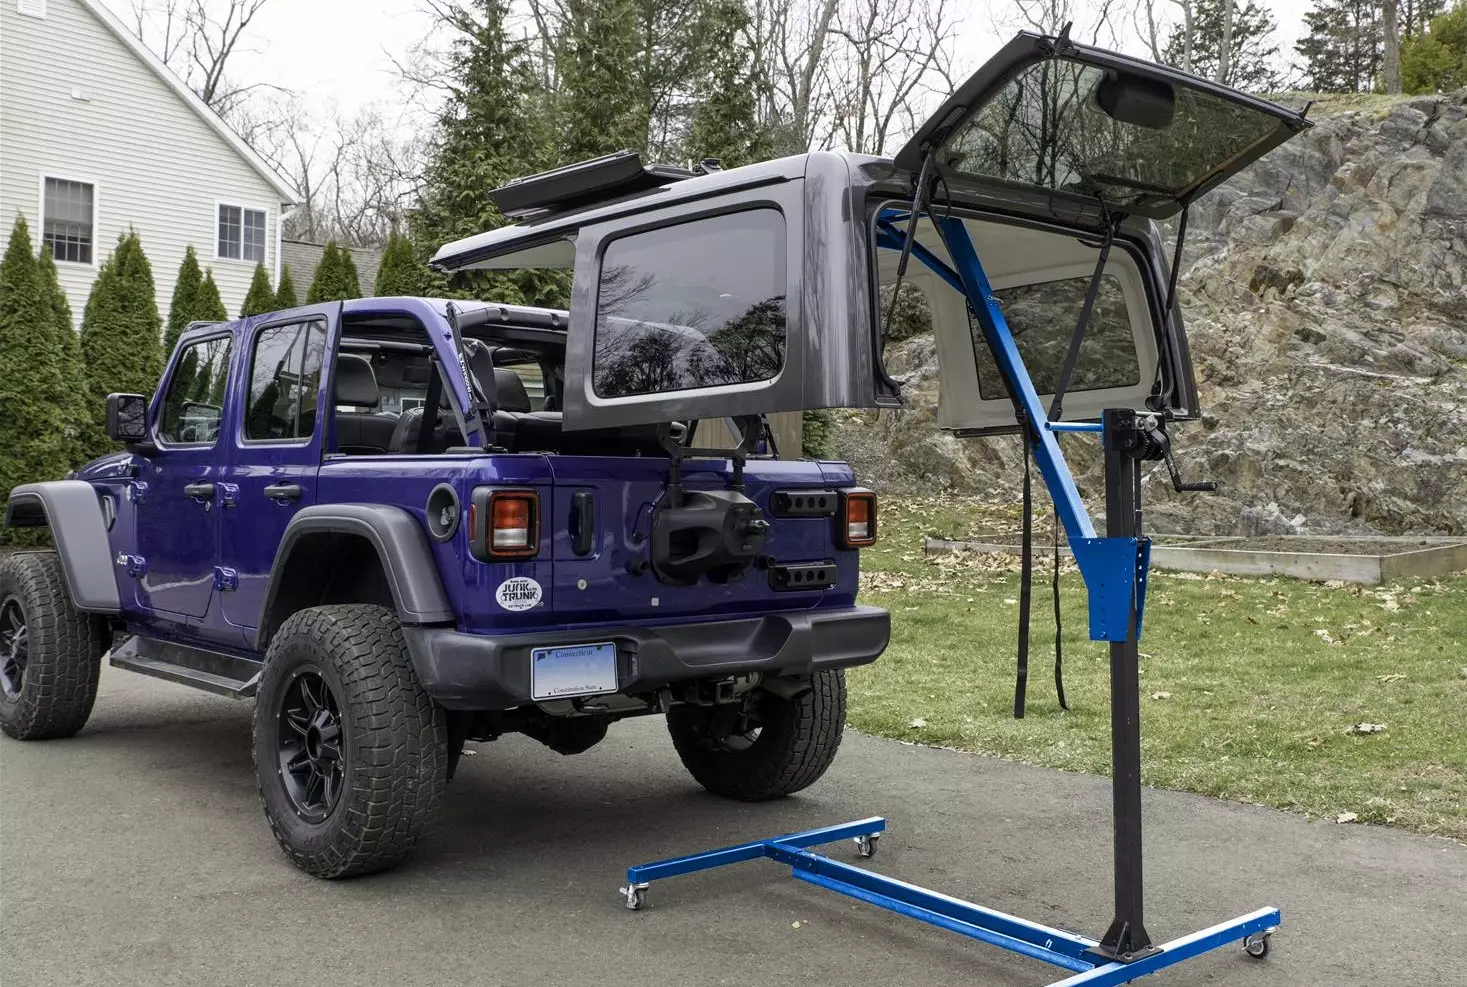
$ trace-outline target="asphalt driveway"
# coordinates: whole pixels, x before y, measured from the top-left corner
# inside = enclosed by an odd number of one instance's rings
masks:
[[[803,795],[767,806],[739,806],[705,795],[684,774],[659,721],[624,722],[589,754],[565,759],[521,737],[484,745],[461,766],[436,835],[406,865],[391,873],[343,883],[325,883],[295,871],[275,846],[261,815],[249,760],[250,706],[108,669],[90,725],[74,740],[23,745],[0,737],[0,982],[6,987],[107,984],[596,985],[1030,985],[1048,983],[1062,972],[800,884],[767,860],[654,885],[646,912],[625,912],[614,892],[627,864],[877,814],[891,819],[875,865],[887,873],[1030,918],[1098,935],[1109,919],[1109,781],[848,735],[828,778]],[[1168,792],[1147,792],[1148,927],[1156,940],[1181,935],[1266,904],[1282,907],[1286,923],[1266,961],[1252,961],[1232,947],[1169,971],[1146,983],[1258,987],[1359,984],[1467,985],[1467,847],[1383,829],[1315,823],[1280,813]]]

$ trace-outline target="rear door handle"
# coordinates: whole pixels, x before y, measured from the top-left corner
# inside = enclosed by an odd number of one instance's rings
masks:
[[[217,486],[212,482],[203,481],[188,484],[183,488],[185,495],[198,502],[205,503],[212,501]]]
[[[300,500],[302,496],[302,489],[299,485],[292,482],[280,482],[265,486],[263,491],[266,498],[282,503]]]
[[[594,546],[595,527],[594,512],[594,495],[587,491],[578,491],[573,495],[572,504],[571,528],[573,553],[578,556],[585,556],[591,553]]]

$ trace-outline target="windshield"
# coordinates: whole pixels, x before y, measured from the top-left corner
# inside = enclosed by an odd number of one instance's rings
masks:
[[[998,90],[946,142],[952,167],[959,172],[1104,199],[1109,205],[1129,207],[1164,200],[1184,199],[1210,174],[1274,135],[1281,125],[1279,118],[1237,101],[1195,87],[1152,82],[1139,94],[1147,103],[1137,106],[1134,80],[1095,65],[1064,58],[1049,58],[1025,67]]]

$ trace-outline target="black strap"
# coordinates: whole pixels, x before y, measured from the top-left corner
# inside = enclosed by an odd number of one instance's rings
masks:
[[[1091,319],[1114,236],[1115,224],[1111,221],[1107,226],[1106,235],[1101,245],[1098,259],[1063,363],[1061,367],[1048,417],[1049,421],[1061,421],[1063,400],[1071,381],[1087,329]]]
[[[1021,421],[1024,451],[1023,506],[1021,560],[1020,608],[1017,651],[1017,674],[1014,707],[1014,718],[1020,719],[1024,718],[1028,670],[1030,619],[1030,609],[1032,590],[1032,538],[1033,516],[1031,467],[1031,441],[1028,427]]]
[[[416,453],[420,455],[428,454],[431,450],[432,437],[437,427],[442,389],[441,368],[435,356],[430,362],[430,376],[424,401],[416,444]]]
[[[1055,651],[1054,678],[1058,701],[1061,709],[1068,711],[1062,676],[1063,653],[1062,642],[1062,626],[1060,588],[1060,553],[1059,536],[1060,522],[1056,506],[1053,521],[1053,538],[1054,562],[1052,583],[1055,627]]]

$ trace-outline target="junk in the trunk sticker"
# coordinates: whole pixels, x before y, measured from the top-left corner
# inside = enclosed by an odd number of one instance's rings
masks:
[[[542,588],[538,582],[528,577],[513,577],[500,584],[496,592],[496,600],[499,606],[508,611],[522,611],[530,609],[540,604],[542,597]]]

